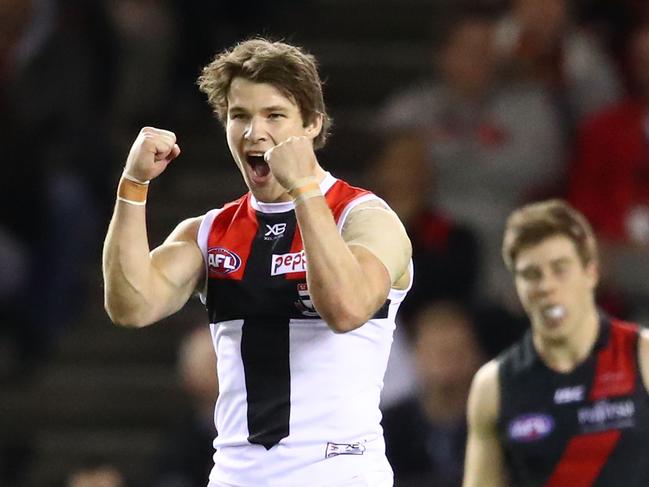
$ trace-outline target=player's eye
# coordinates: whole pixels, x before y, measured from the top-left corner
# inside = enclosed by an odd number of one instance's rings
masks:
[[[518,272],[518,274],[522,279],[526,281],[531,282],[539,280],[541,276],[541,272],[537,269],[532,268],[528,268]]]

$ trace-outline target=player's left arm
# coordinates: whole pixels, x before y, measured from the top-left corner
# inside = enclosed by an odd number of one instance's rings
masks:
[[[324,176],[324,170],[319,165],[314,152],[313,141],[322,128],[322,117],[320,116],[305,126],[305,135],[289,137],[266,152],[264,157],[276,179],[296,201],[295,211],[303,241],[307,262],[307,281],[312,302],[320,315],[334,331],[342,333],[358,328],[371,318],[384,303],[392,286],[398,286],[404,281],[411,255],[410,242],[400,221],[391,211],[376,212],[379,216],[373,221],[359,225],[349,220],[343,233],[348,236],[346,240],[337,227],[330,209],[317,184]],[[390,255],[398,255],[397,262],[392,262]],[[392,250],[385,255],[385,248]]]
[[[295,208],[302,235],[308,265],[307,278],[311,298],[318,312],[334,331],[345,332],[358,328],[371,318],[384,303],[391,287],[406,288],[409,282],[409,264],[411,256],[411,244],[403,226],[393,211],[377,201],[364,202],[350,212],[341,233],[337,227],[330,210],[323,197],[307,199]]]
[[[640,332],[639,342],[638,346],[639,360],[640,367],[644,385],[647,390],[649,390],[649,329],[642,328]]]

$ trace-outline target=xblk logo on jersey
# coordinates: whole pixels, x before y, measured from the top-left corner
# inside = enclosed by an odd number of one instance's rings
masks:
[[[275,240],[280,238],[284,235],[287,225],[286,223],[279,223],[271,225],[266,224],[267,231],[264,235],[264,240]]]
[[[234,272],[240,268],[241,264],[241,258],[235,253],[221,247],[208,249],[208,271],[210,275],[225,275]]]

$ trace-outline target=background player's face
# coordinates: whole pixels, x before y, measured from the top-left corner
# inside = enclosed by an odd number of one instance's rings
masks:
[[[282,94],[275,86],[265,83],[257,83],[238,76],[232,81],[228,95],[228,107],[226,127],[228,145],[234,159],[242,174],[246,184],[258,200],[265,202],[286,201],[291,200],[286,191],[277,181],[263,159],[263,153],[292,136],[308,136],[312,139],[317,135],[312,126],[304,124],[300,110],[296,103]]]
[[[583,266],[573,241],[563,235],[556,235],[545,239],[538,244],[522,249],[518,254],[515,264],[515,283],[520,300],[531,321],[534,332],[547,339],[562,340],[573,334],[594,310],[594,291],[598,278],[597,266],[593,263]]]

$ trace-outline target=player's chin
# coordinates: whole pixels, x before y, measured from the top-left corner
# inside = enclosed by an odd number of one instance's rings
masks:
[[[273,181],[272,174],[263,175],[263,176],[258,175],[253,171],[248,172],[248,179],[252,185],[259,187],[264,187],[272,185]]]

